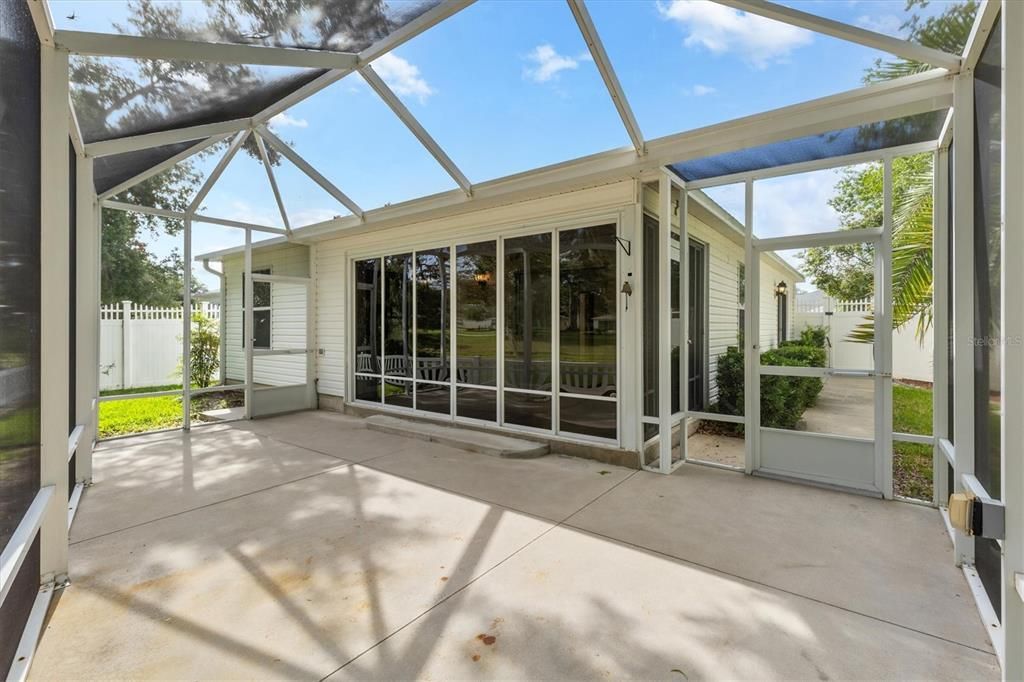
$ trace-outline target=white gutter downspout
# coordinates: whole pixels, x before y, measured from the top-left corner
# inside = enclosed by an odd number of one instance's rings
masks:
[[[203,258],[202,263],[204,270],[218,277],[220,281],[220,297],[219,334],[220,339],[219,348],[219,372],[220,382],[222,385],[226,383],[226,278],[224,273],[210,267],[208,258]]]

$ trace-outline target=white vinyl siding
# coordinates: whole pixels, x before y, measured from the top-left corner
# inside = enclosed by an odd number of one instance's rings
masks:
[[[690,199],[687,227],[689,238],[705,243],[708,262],[708,314],[707,324],[708,346],[707,351],[708,365],[708,404],[714,403],[717,398],[716,380],[718,357],[726,352],[729,346],[737,346],[739,326],[738,266],[746,261],[741,227],[724,223],[696,205],[696,200]],[[779,262],[774,256],[761,256],[760,314],[761,320],[759,346],[764,350],[775,346],[777,333],[777,304],[774,293],[774,285],[781,280],[786,282],[789,292],[788,335],[792,338],[796,282],[801,281],[795,271]],[[644,208],[653,216],[657,211],[657,194],[649,189],[644,194]],[[673,216],[673,224],[678,227],[678,216]],[[704,221],[706,220],[715,222],[714,228]]]
[[[242,254],[234,254],[224,259],[226,294],[225,331],[227,378],[233,381],[245,381],[245,351],[242,343],[243,283],[244,258]],[[298,285],[273,283],[271,287],[271,349],[306,348],[306,298],[304,288]],[[270,269],[272,275],[309,276],[309,248],[303,245],[288,244],[253,250],[253,270]],[[305,357],[301,355],[254,357],[254,383],[279,386],[306,383]]]

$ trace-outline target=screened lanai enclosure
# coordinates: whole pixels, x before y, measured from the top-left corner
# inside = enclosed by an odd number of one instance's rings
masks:
[[[0,319],[3,665],[10,679],[78,677],[501,677],[1000,677],[1024,677],[1024,309],[1014,293],[1024,286],[1024,4],[1010,0],[873,1],[867,9],[804,1],[545,2],[296,0],[289,3],[0,0]],[[567,662],[546,636],[499,612],[532,605],[560,605],[553,632],[587,655]],[[654,639],[670,629],[683,660],[639,640],[605,641],[593,622],[628,633],[642,622]],[[214,567],[256,581],[261,596],[191,586]],[[511,590],[492,604],[473,587],[493,570]],[[437,562],[443,575],[397,582],[395,607],[382,583]],[[871,627],[812,614],[794,598],[869,619]],[[177,656],[172,638],[189,635],[218,653]],[[271,642],[277,619],[292,622],[307,640]],[[173,642],[149,658],[124,644],[136,631],[144,643]],[[668,600],[617,592],[625,574]],[[777,654],[773,641],[805,641],[826,651]],[[665,614],[681,583],[695,612]],[[437,550],[438,537],[470,538],[455,558]],[[227,604],[240,634],[218,630],[217,609]],[[476,532],[460,526],[483,502],[491,506]],[[607,663],[593,663],[589,641],[601,641]],[[524,582],[511,568],[535,551]],[[163,368],[142,378],[135,357]],[[352,616],[312,614],[318,602]],[[450,633],[470,621],[469,646]],[[253,557],[277,541],[274,562]],[[280,573],[308,552],[300,572]]]

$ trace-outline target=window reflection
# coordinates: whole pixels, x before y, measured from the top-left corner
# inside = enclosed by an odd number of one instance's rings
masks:
[[[561,232],[559,236],[560,368],[562,392],[614,397],[616,390],[616,312],[615,225],[605,225]]]
[[[413,342],[412,305],[413,301],[412,276],[412,254],[395,255],[384,258],[384,276],[385,280],[384,293],[384,375],[412,377]]]
[[[489,386],[496,386],[497,330],[497,263],[496,242],[491,241],[475,244],[461,245],[456,248],[457,306],[456,332],[458,383]],[[492,409],[491,420],[495,417]]]
[[[550,396],[506,391],[504,395],[504,421],[508,424],[526,426],[550,431],[552,424],[551,410],[552,406],[552,400]]]
[[[379,374],[381,369],[380,356],[381,352],[380,339],[380,302],[381,288],[380,271],[381,259],[359,260],[355,264],[355,341],[356,371],[362,373]]]
[[[505,386],[538,390],[551,390],[551,234],[547,233],[505,240]]]
[[[416,253],[416,349],[417,365],[416,378],[431,381],[449,381],[449,345],[450,323],[449,317],[450,293],[449,250],[445,248]]]

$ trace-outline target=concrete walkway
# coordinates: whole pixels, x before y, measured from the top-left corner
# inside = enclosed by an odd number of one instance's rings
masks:
[[[596,679],[998,679],[999,671],[938,513],[924,507],[881,501],[695,466],[670,477],[553,455],[533,460],[500,459],[365,429],[359,419],[323,413],[305,413],[267,420],[199,427],[190,436],[161,434],[110,443],[96,452],[96,484],[87,491],[72,531],[71,582],[55,606],[30,675],[36,679],[270,679]]]

